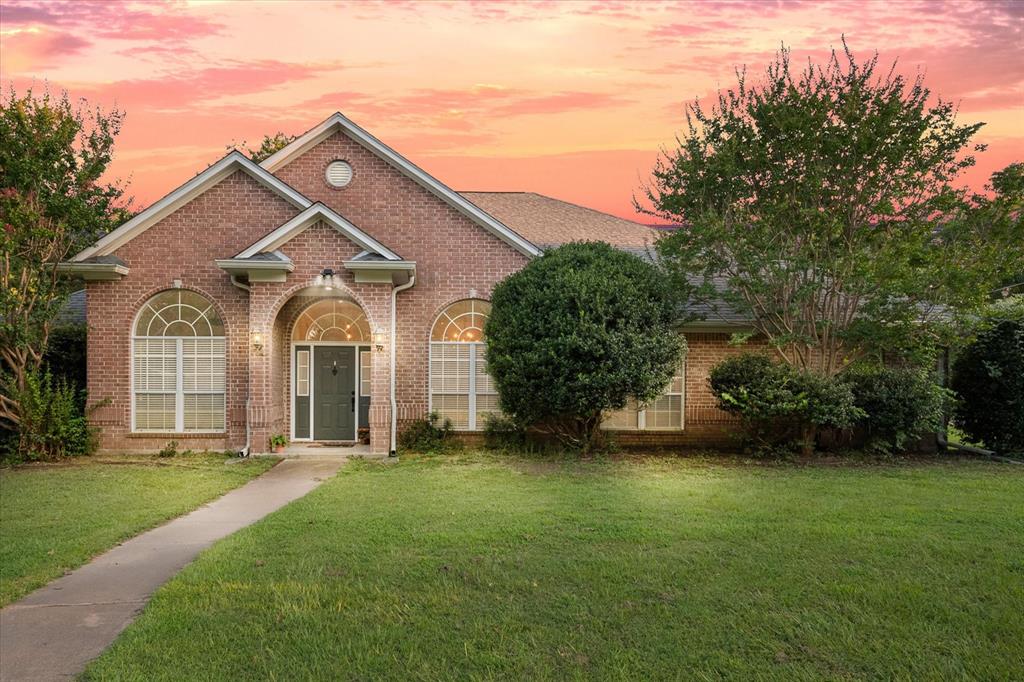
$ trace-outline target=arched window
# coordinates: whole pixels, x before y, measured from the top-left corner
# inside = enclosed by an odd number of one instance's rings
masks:
[[[430,339],[430,410],[438,413],[442,420],[449,419],[456,430],[481,430],[484,426],[487,414],[499,413],[497,392],[487,371],[484,350],[484,326],[490,311],[490,302],[474,299],[468,299],[451,304],[439,315],[432,328]]]
[[[350,301],[339,299],[325,299],[313,304],[300,314],[293,329],[292,338],[296,342],[322,341],[371,343],[372,337],[369,324],[360,306]]]
[[[145,303],[137,316],[132,336],[133,430],[141,432],[219,432],[225,430],[225,350],[224,325],[212,304],[204,296],[188,290],[178,289],[158,293]]]

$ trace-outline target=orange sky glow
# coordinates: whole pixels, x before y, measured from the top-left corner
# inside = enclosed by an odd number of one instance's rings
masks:
[[[128,112],[110,174],[128,181],[137,208],[144,207],[215,161],[234,143],[256,145],[266,132],[302,133],[338,109],[456,190],[532,190],[633,219],[632,197],[648,176],[658,152],[684,126],[684,104],[733,85],[739,65],[757,77],[782,42],[793,49],[793,62],[824,59],[843,36],[859,59],[878,51],[883,64],[899,58],[899,69],[910,76],[922,70],[933,93],[960,104],[960,121],[987,123],[975,140],[989,145],[965,180],[979,191],[992,171],[1024,158],[1024,2],[806,2],[802,1],[658,2],[236,2],[232,1],[112,2],[0,0],[0,80],[4,87],[62,90],[103,108],[117,107]]]

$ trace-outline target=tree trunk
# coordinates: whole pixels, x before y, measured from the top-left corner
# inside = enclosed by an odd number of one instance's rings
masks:
[[[812,424],[808,424],[803,427],[801,445],[801,454],[806,457],[810,457],[814,455],[817,431],[817,427]]]

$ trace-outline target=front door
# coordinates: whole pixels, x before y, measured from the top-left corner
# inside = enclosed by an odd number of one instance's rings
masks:
[[[315,346],[313,350],[314,358],[314,390],[313,403],[314,415],[313,438],[317,440],[355,440],[355,401],[356,351],[355,347],[324,346]]]

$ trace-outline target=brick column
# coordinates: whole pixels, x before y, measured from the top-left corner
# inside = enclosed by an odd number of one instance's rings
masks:
[[[390,434],[391,406],[390,401],[390,331],[389,327],[390,319],[380,320],[386,326],[381,326],[377,331],[382,334],[384,343],[372,345],[372,356],[371,403],[369,419],[371,452],[375,454],[387,454],[391,451]]]

